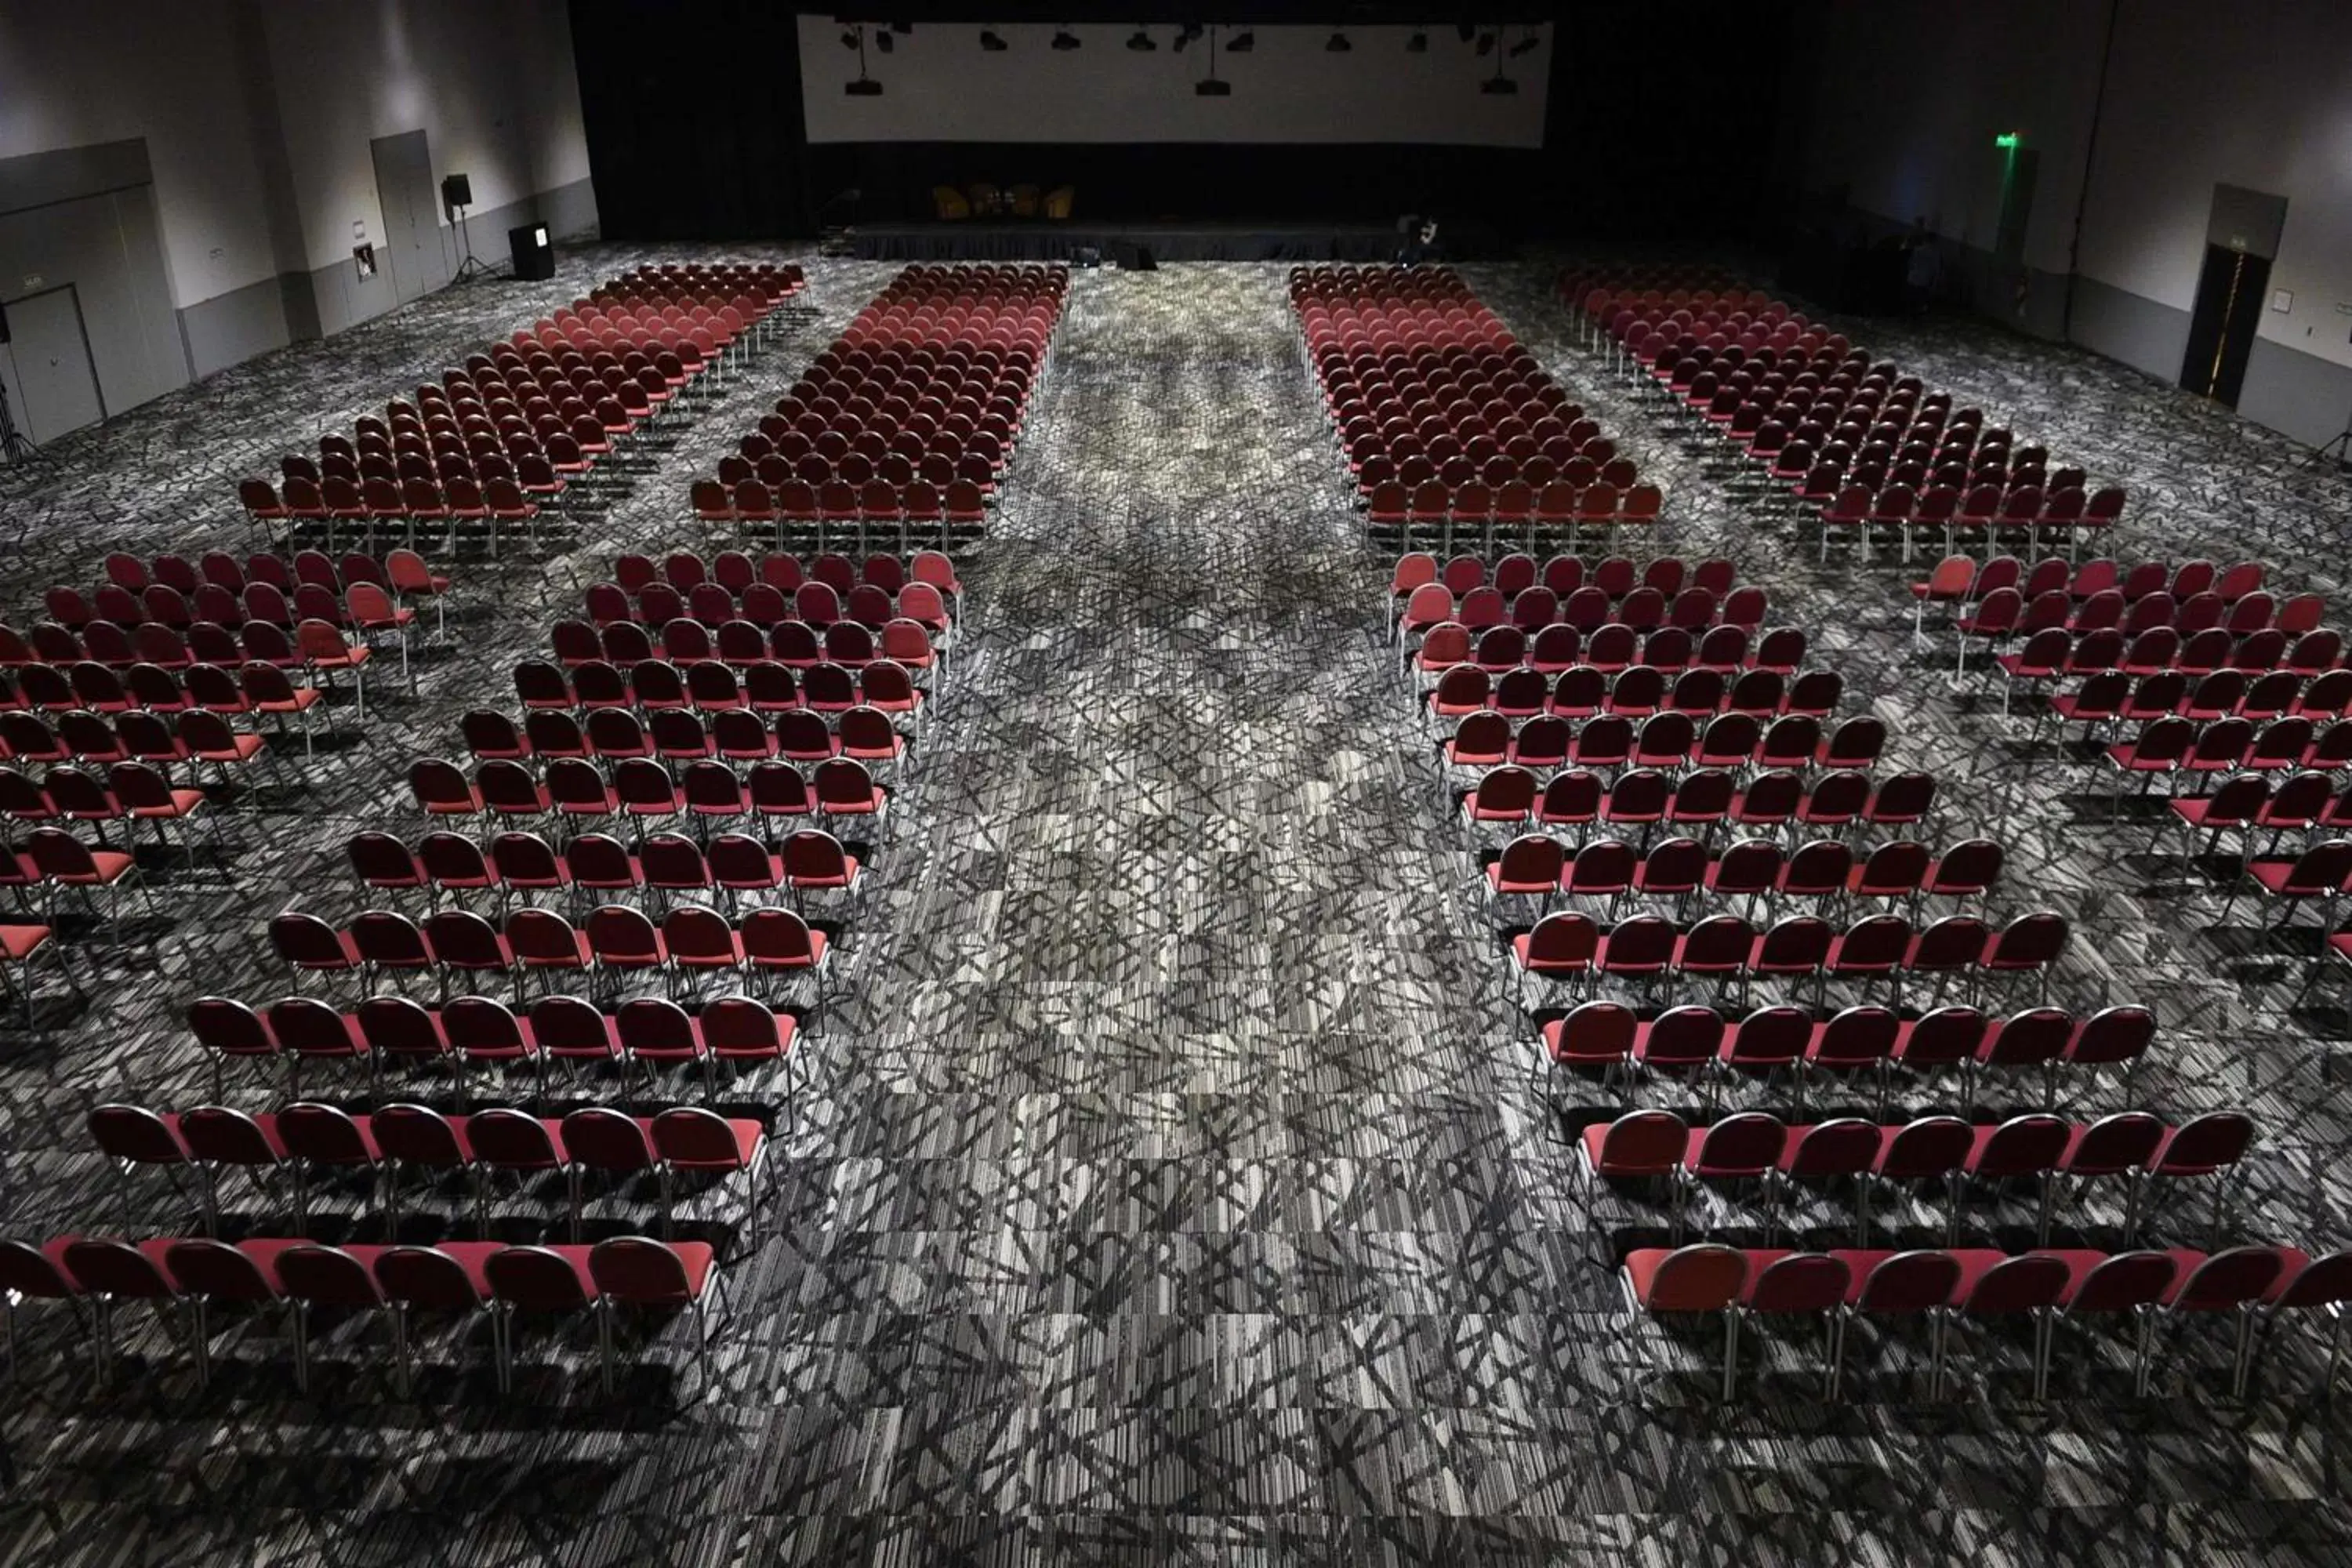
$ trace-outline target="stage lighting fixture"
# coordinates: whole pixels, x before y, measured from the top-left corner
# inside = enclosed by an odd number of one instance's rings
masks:
[[[983,28],[979,36],[980,46],[985,52],[1005,52],[1009,47],[1005,39],[992,29]]]
[[[1245,30],[1235,35],[1225,44],[1225,52],[1230,53],[1248,53],[1253,50],[1255,42],[1254,32]]]
[[[1330,37],[1326,46],[1327,52],[1349,52],[1352,47],[1351,43],[1344,33],[1335,31]]]
[[[877,34],[876,42],[880,51],[887,55],[892,53],[895,47],[895,37],[890,30],[884,30]]]
[[[1416,31],[1410,36],[1405,46],[1407,52],[1417,54],[1427,53],[1429,47],[1429,40],[1427,33],[1423,31]]]
[[[1056,30],[1050,42],[1050,47],[1055,51],[1066,52],[1076,50],[1081,47],[1081,40],[1074,34],[1064,27]]]
[[[1216,59],[1217,39],[1215,29],[1212,27],[1208,31],[1209,68],[1207,76],[1195,85],[1196,95],[1205,97],[1226,97],[1231,95],[1231,84],[1216,77]],[[1178,47],[1181,48],[1182,37],[1180,34]]]
[[[859,32],[855,29],[846,29],[840,36],[840,41],[845,49],[856,50],[861,47],[861,39]]]
[[[893,33],[902,35],[911,35],[915,26],[909,21],[895,21],[887,24],[888,30]]]
[[[1202,37],[1204,31],[1203,26],[1197,24],[1186,24],[1179,29],[1173,40],[1172,47],[1175,52],[1182,52],[1189,43]]]
[[[1537,48],[1540,42],[1539,37],[1531,32],[1519,42],[1511,46],[1507,52],[1510,58],[1522,57]]]
[[[1458,40],[1465,44],[1470,43],[1477,31],[1475,23],[1466,21],[1457,24],[1456,30]]]
[[[1156,50],[1157,45],[1146,30],[1139,28],[1126,42],[1126,48],[1137,52],[1148,52]]]
[[[1475,53],[1479,56],[1483,57],[1492,52],[1496,39],[1492,32],[1483,32],[1478,35],[1475,45]]]

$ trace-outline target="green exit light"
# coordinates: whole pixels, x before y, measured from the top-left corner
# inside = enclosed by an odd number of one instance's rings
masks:
[[[2011,132],[1997,134],[1995,141],[1996,147],[2006,150],[2014,150],[2020,145],[2020,133]]]

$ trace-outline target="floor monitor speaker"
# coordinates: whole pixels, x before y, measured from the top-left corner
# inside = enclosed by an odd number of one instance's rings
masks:
[[[509,230],[513,278],[519,280],[547,280],[554,277],[554,256],[547,227],[542,224],[531,224]]]

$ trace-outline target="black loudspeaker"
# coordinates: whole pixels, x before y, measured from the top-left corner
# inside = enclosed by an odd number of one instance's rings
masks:
[[[458,173],[446,175],[441,184],[441,190],[446,208],[469,207],[472,204],[468,174]]]
[[[531,224],[509,229],[512,278],[520,280],[547,280],[554,277],[554,255],[546,226],[542,224]]]
[[[7,343],[12,340],[6,316],[5,305],[0,305],[0,343]]]
[[[1157,271],[1156,259],[1148,247],[1118,242],[1114,247],[1116,261],[1120,269],[1133,271]]]

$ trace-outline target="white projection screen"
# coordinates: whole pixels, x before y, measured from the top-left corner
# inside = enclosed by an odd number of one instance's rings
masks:
[[[1244,54],[1217,53],[1217,75],[1233,87],[1230,96],[1203,97],[1193,90],[1209,64],[1205,37],[1175,52],[1173,24],[1149,27],[1159,47],[1148,53],[1125,47],[1134,25],[1073,25],[1080,49],[1054,51],[1052,25],[997,26],[1005,51],[982,50],[977,24],[920,23],[883,55],[867,24],[866,70],[884,89],[878,97],[846,94],[843,84],[858,77],[858,56],[841,42],[848,26],[828,16],[798,17],[806,131],[810,142],[1408,143],[1540,148],[1554,31],[1549,24],[1509,26],[1488,56],[1479,57],[1451,26],[1428,27],[1426,52],[1407,52],[1412,27],[1348,26],[1349,51],[1329,51],[1330,26],[1253,26],[1254,47]],[[1482,92],[1499,63],[1516,93]],[[1530,37],[1535,45],[1514,58],[1507,51]]]

